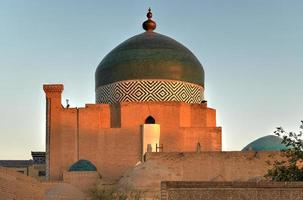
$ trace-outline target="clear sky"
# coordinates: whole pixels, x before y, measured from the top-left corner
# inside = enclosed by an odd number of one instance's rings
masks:
[[[189,48],[198,58],[204,67],[206,78],[206,97],[209,106],[217,109],[217,124],[223,128],[223,150],[241,150],[246,144],[259,137],[273,133],[275,127],[280,126],[293,131],[298,131],[300,122],[303,117],[303,0],[297,0],[189,0],[176,0],[172,1],[154,0],[91,0],[87,1],[65,0],[0,0],[0,7],[0,159],[30,159],[30,151],[43,151],[45,147],[45,97],[41,86],[45,83],[63,83],[65,87],[62,100],[69,99],[71,106],[82,106],[86,103],[94,103],[94,73],[98,64],[109,51],[129,37],[143,32],[141,25],[145,18],[147,8],[151,6],[158,26],[156,31],[174,38]]]

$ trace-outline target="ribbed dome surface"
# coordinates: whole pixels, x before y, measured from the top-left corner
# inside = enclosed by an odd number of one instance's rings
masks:
[[[250,151],[248,150],[257,151],[278,151],[283,149],[287,149],[286,145],[282,144],[282,140],[280,137],[272,135],[268,135],[255,140],[242,149],[242,151]]]
[[[202,66],[193,53],[181,44],[174,40],[166,36],[150,31],[148,31],[135,36],[125,41],[112,50],[101,62],[97,68],[95,75],[95,88],[112,83],[125,80],[158,79],[175,80],[188,82],[204,86],[204,71]]]

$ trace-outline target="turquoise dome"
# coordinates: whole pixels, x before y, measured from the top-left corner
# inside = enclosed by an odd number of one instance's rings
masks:
[[[69,169],[68,171],[97,171],[97,169],[94,164],[93,165],[90,161],[86,160],[79,160],[73,164]]]
[[[184,81],[204,86],[204,71],[202,66],[194,54],[184,46],[175,40],[164,35],[152,31],[148,31],[135,36],[125,41],[115,48],[104,58],[96,69],[95,78],[95,87],[97,88],[104,85],[125,80],[160,79]]]
[[[285,149],[287,149],[286,145],[281,143],[282,141],[282,139],[280,137],[272,135],[268,135],[260,138],[250,143],[241,150],[244,151],[250,151],[248,150],[257,151],[279,151]]]

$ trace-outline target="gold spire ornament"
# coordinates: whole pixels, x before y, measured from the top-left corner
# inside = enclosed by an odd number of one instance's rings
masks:
[[[156,29],[156,22],[151,19],[152,17],[151,7],[150,9],[149,7],[148,11],[147,15],[146,15],[148,19],[142,24],[143,29],[147,31],[152,31]]]

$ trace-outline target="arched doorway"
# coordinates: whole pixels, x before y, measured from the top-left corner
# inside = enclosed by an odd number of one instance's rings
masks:
[[[156,123],[155,119],[151,116],[148,116],[145,120],[145,124],[155,124]]]
[[[156,121],[154,117],[150,115],[145,120],[141,130],[142,130],[142,161],[144,156],[144,155],[147,151],[152,152],[156,152],[157,150],[157,146],[159,146],[160,140],[160,124],[156,124]]]

